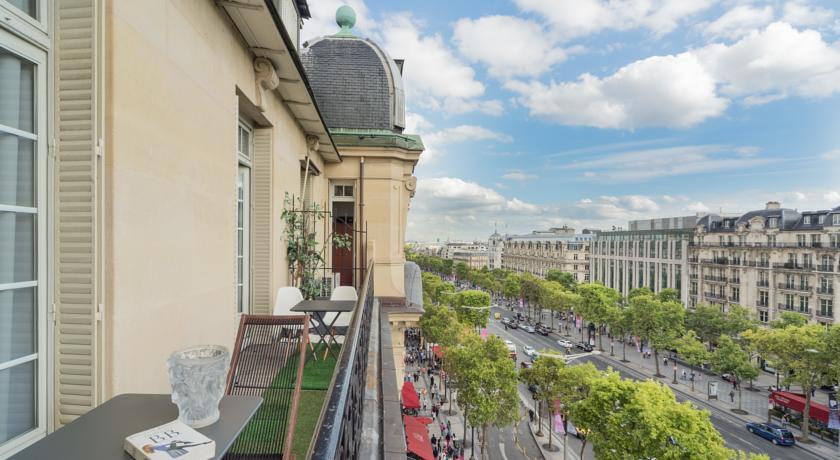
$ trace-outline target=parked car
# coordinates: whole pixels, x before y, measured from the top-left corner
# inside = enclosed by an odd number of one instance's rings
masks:
[[[561,339],[557,341],[558,345],[563,348],[572,348],[575,346],[574,345],[571,341],[563,339]]]
[[[575,344],[576,347],[586,352],[590,352],[593,351],[593,347],[589,343],[581,341]]]
[[[512,320],[508,317],[505,317],[500,321],[504,324],[509,324],[511,321]]]
[[[523,346],[523,352],[526,356],[531,357],[532,355],[537,353],[536,349],[532,346],[528,345],[524,345],[526,346]]]
[[[543,325],[537,325],[535,329],[537,333],[542,335],[544,336],[548,336],[551,331],[552,330],[548,327]]]
[[[772,423],[763,423],[751,422],[746,424],[746,426],[749,432],[760,436],[771,441],[773,444],[787,446],[791,446],[795,444],[795,438],[791,431]]]
[[[508,328],[512,329],[516,329],[518,328],[518,324],[517,322],[512,320],[507,325]]]
[[[535,332],[535,328],[531,325],[530,324],[526,324],[522,326],[521,325],[521,329],[529,333],[533,333]]]

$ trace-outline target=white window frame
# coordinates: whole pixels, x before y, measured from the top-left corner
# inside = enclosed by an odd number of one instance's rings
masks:
[[[253,128],[248,122],[240,118],[237,123],[236,138],[236,155],[237,159],[236,178],[236,252],[236,258],[235,269],[236,273],[235,296],[235,310],[238,315],[251,313],[251,303],[252,297],[251,286],[252,264],[251,251],[251,232],[252,204],[251,193],[253,142]],[[243,132],[247,133],[248,138],[244,150],[241,146],[241,137]],[[241,248],[239,242],[241,232],[243,242]],[[240,216],[240,203],[241,205],[244,216]],[[240,226],[240,217],[243,222]]]
[[[330,198],[331,202],[355,202],[355,197],[357,190],[357,188],[354,180],[330,180]],[[336,188],[338,186],[351,186],[353,191],[353,195],[349,196],[343,195],[339,196],[335,194]]]
[[[36,312],[37,344],[36,353],[1,364],[30,362],[37,359],[36,372],[36,424],[33,429],[17,436],[0,445],[0,457],[4,458],[25,447],[34,441],[45,436],[49,425],[48,398],[53,374],[51,367],[52,356],[50,350],[52,330],[48,319],[47,306],[49,302],[50,247],[48,241],[50,222],[48,176],[48,149],[47,100],[49,63],[47,57],[48,53],[31,42],[39,40],[28,40],[18,36],[7,30],[0,28],[0,48],[35,64],[35,105],[34,136],[18,130],[2,129],[7,132],[13,131],[35,141],[35,165],[36,195],[34,208],[11,207],[7,210],[22,211],[35,214],[36,230],[36,280],[24,283],[12,283],[0,285],[0,290],[13,289],[19,287],[31,286],[36,288]],[[4,1],[0,0],[0,14],[27,16]],[[41,17],[46,22],[46,6],[40,1]]]

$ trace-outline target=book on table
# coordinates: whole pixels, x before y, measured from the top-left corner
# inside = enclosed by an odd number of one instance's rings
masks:
[[[157,427],[128,436],[124,442],[124,448],[135,460],[169,460],[173,459],[186,460],[205,460],[215,457],[215,441],[203,435],[194,429],[177,420]]]

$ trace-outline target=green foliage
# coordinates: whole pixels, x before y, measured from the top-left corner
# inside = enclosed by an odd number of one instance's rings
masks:
[[[573,274],[554,269],[549,269],[545,276],[545,280],[550,281],[558,282],[562,286],[564,290],[569,291],[574,291],[578,284],[576,279]]]
[[[581,299],[577,312],[587,320],[600,326],[607,324],[612,318],[618,314],[618,303],[620,299],[618,292],[599,283],[587,283],[579,286],[577,291]],[[599,333],[599,349],[603,350],[601,336]]]
[[[758,376],[759,371],[757,367],[752,364],[749,353],[745,350],[729,336],[722,335],[718,342],[718,346],[712,354],[711,359],[712,369],[720,374],[727,373],[734,376],[739,380],[752,379]],[[738,385],[739,397],[739,409],[741,409],[741,404],[742,400],[741,396],[742,386]]]
[[[726,322],[725,315],[719,307],[707,304],[699,304],[692,310],[687,310],[685,318],[685,324],[687,329],[694,331],[699,339],[706,343],[713,344],[726,328]]]
[[[787,312],[782,312],[779,319],[775,320],[771,323],[771,327],[778,329],[783,329],[789,326],[803,326],[807,323],[807,319],[803,316],[797,313],[793,312],[785,311]]]
[[[517,275],[512,273],[507,275],[503,282],[503,293],[507,298],[512,299],[518,299],[521,294],[521,286],[520,277]]]
[[[616,372],[608,372],[600,377],[588,379],[585,397],[570,407],[570,418],[576,426],[589,430],[587,440],[592,443],[596,458],[611,460],[639,458],[678,459],[688,458],[729,459],[730,453],[724,446],[724,440],[711,424],[708,412],[696,410],[688,402],[678,403],[670,389],[653,381],[636,382],[621,379]]]
[[[679,292],[675,289],[671,288],[667,288],[661,290],[656,296],[660,301],[667,302],[680,302],[680,296]]]
[[[650,295],[638,295],[631,299],[628,309],[628,313],[632,319],[631,326],[633,332],[642,338],[648,341],[655,354],[656,373],[659,374],[658,350],[672,348],[676,339],[682,335],[685,310],[679,302],[664,302]]]
[[[755,329],[757,325],[752,316],[751,312],[745,307],[738,305],[729,306],[729,311],[726,313],[723,332],[734,338],[739,336],[742,333],[751,329]]]
[[[320,222],[328,215],[318,203],[312,203],[307,206],[299,197],[293,197],[287,192],[284,197],[284,207],[281,213],[281,219],[284,223],[283,230],[283,237],[286,242],[286,254],[292,284],[300,289],[305,299],[312,299],[321,294],[324,287],[320,276],[325,264],[325,252],[331,246],[326,244],[319,244],[318,231],[322,226]],[[333,247],[341,249],[348,249],[352,247],[352,240],[351,235],[338,234],[333,233],[325,236],[326,240],[331,242]]]
[[[784,382],[799,384],[806,396],[806,406],[803,417],[803,438],[807,439],[809,431],[809,416],[811,400],[811,391],[827,381],[838,377],[838,359],[837,351],[840,350],[838,326],[825,327],[821,325],[811,324],[809,325],[792,325],[782,328],[759,329],[748,331],[743,334],[754,349],[761,351],[762,356],[780,371],[781,375],[787,376]]]
[[[653,296],[654,294],[651,289],[645,286],[646,287],[635,288],[631,289],[627,296],[628,302],[639,296]]]
[[[489,307],[491,300],[490,296],[487,292],[476,290],[467,290],[456,293],[454,308],[458,320],[464,324],[477,328],[486,327],[489,317],[490,309],[485,307]]]
[[[454,272],[456,276],[459,280],[466,280],[470,272],[470,268],[463,262],[459,262],[454,265]]]
[[[517,375],[513,361],[510,359],[506,345],[499,338],[491,336],[486,341],[472,333],[466,335],[460,345],[451,348],[446,351],[446,361],[452,363],[451,370],[456,382],[458,405],[463,409],[470,424],[481,428],[484,433],[483,440],[487,440],[486,427],[493,426],[500,428],[509,426],[517,420],[519,404],[517,385]]]
[[[710,353],[693,331],[689,330],[683,336],[676,340],[674,344],[679,356],[692,366],[699,366],[710,359]]]
[[[424,337],[430,342],[445,345],[453,345],[458,341],[463,333],[464,327],[460,324],[455,315],[449,308],[442,306],[428,305],[420,319],[420,326]]]

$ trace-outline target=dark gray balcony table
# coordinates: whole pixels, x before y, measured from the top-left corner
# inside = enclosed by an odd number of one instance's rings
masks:
[[[324,342],[326,350],[325,349],[324,358],[329,354],[337,359],[337,355],[332,350],[327,339],[328,336],[335,342],[335,329],[334,324],[342,313],[348,313],[354,310],[357,302],[353,300],[340,300],[317,299],[313,300],[303,300],[289,310],[293,312],[302,313],[306,313],[310,315],[310,320],[313,324],[310,330],[320,337],[317,346]],[[326,324],[324,317],[326,313],[336,313],[329,324]],[[318,358],[315,355],[313,346],[313,357]]]
[[[11,457],[15,460],[33,460],[54,459],[73,460],[110,459],[133,459],[123,448],[125,437],[172,421],[178,418],[178,407],[171,402],[171,396],[167,394],[122,394],[111,399]],[[263,402],[262,397],[236,395],[223,397],[220,403],[220,419],[211,425],[196,430],[215,441],[215,459],[221,459]]]

